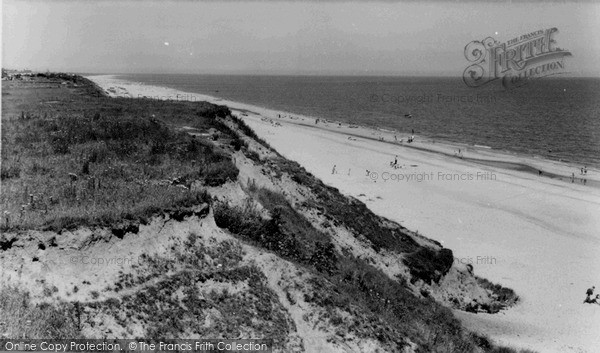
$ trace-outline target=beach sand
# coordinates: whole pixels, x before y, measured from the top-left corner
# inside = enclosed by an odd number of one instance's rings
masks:
[[[404,143],[395,143],[394,132],[357,127],[325,121],[315,124],[315,118],[262,108],[203,95],[118,80],[111,76],[88,77],[114,96],[142,97],[149,96],[161,100],[172,99],[203,100],[228,106],[274,148],[288,159],[295,160],[324,182],[338,188],[343,193],[360,199],[373,211],[425,236],[436,240],[453,251],[456,261],[473,264],[476,274],[515,290],[522,300],[517,306],[496,314],[476,314],[454,311],[468,329],[488,335],[500,344],[546,352],[598,352],[600,345],[600,305],[583,304],[586,289],[595,284],[600,289],[600,170],[588,168],[585,185],[580,181],[579,166],[512,154],[474,146],[442,143],[415,135],[415,142],[407,144],[407,135],[397,135]],[[390,166],[396,155],[401,168],[395,169]],[[460,148],[463,159],[454,155]],[[571,182],[571,173],[575,173],[576,182]]]

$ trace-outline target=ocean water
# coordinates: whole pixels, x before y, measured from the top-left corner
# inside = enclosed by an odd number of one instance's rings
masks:
[[[348,123],[394,130],[404,134],[414,131],[416,135],[436,140],[484,146],[509,152],[530,155],[582,165],[600,167],[600,79],[547,77],[536,80],[520,88],[505,90],[499,82],[490,82],[487,86],[476,88],[467,87],[460,78],[412,77],[347,77],[290,76],[184,75],[159,75],[138,74],[117,76],[123,79],[153,85],[169,87],[188,92],[199,93],[278,110]]]

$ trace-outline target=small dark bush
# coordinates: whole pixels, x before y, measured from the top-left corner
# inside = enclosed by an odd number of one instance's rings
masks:
[[[334,245],[331,243],[324,243],[320,242],[316,244],[316,248],[310,260],[310,262],[319,272],[323,272],[331,275],[337,271],[337,264],[338,260]]]
[[[403,261],[408,267],[413,278],[413,282],[420,279],[430,284],[433,282],[437,282],[448,272],[452,265],[454,260],[452,251],[448,249],[442,249],[438,251],[433,250],[427,247],[421,247],[415,252],[407,255]]]
[[[214,164],[209,165],[204,169],[203,174],[205,181],[208,186],[219,186],[224,184],[228,181],[236,181],[239,171],[236,166],[229,161],[225,161]]]

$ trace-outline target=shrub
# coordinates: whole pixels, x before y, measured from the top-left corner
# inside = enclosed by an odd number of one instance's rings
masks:
[[[511,288],[504,287],[499,284],[495,284],[488,280],[484,278],[477,277],[477,282],[484,288],[490,291],[497,296],[497,299],[501,304],[488,308],[492,311],[496,312],[500,310],[504,306],[510,306],[516,304],[519,300],[518,296]]]
[[[412,277],[412,282],[420,279],[427,283],[437,282],[448,272],[452,265],[454,260],[452,251],[448,249],[443,249],[436,251],[427,247],[421,247],[416,252],[408,254],[403,260],[404,264],[408,266]]]
[[[239,171],[236,166],[229,161],[224,162],[220,162],[206,166],[202,174],[204,178],[207,185],[212,186],[219,186],[224,184],[228,181],[236,181]]]
[[[324,272],[330,275],[337,271],[337,264],[338,260],[335,249],[334,245],[330,242],[326,243],[320,242],[316,244],[316,248],[309,262],[320,272]]]

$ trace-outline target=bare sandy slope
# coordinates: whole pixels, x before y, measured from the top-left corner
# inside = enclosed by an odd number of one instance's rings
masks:
[[[541,352],[597,352],[600,345],[600,305],[582,304],[585,290],[594,284],[600,287],[600,207],[599,170],[588,170],[586,186],[577,180],[572,184],[569,179],[573,171],[579,179],[578,167],[544,160],[498,153],[490,150],[425,141],[416,136],[416,141],[407,147],[395,142],[392,133],[338,125],[332,122],[315,126],[314,119],[193,94],[193,100],[206,100],[231,107],[263,138],[287,158],[297,161],[313,174],[347,194],[361,199],[376,213],[389,218],[440,242],[454,251],[457,261],[474,264],[476,274],[517,290],[522,299],[521,305],[496,315],[455,312],[468,328],[488,334],[502,344],[535,349]],[[146,95],[159,98],[186,94],[174,90],[119,81],[109,76],[90,77],[105,89],[115,87],[111,95],[136,97]],[[470,159],[502,161],[529,165],[548,174],[557,174],[555,178],[540,177],[536,174],[476,162]],[[388,164],[397,156],[400,169],[393,169]],[[465,159],[451,156],[459,147]]]

